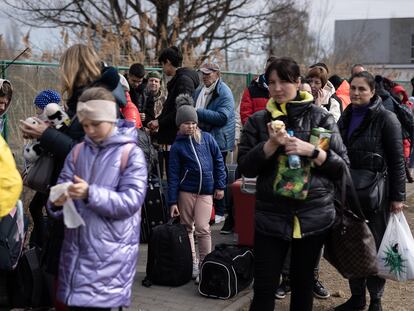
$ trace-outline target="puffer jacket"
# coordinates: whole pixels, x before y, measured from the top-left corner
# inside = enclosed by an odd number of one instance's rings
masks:
[[[240,113],[241,123],[244,125],[247,121],[248,117],[257,111],[264,110],[269,99],[269,94],[268,87],[265,82],[264,73],[256,79],[252,80],[251,84],[245,89],[241,99],[240,108]]]
[[[219,189],[224,189],[226,185],[226,176],[223,159],[219,148],[213,137],[209,133],[201,132],[201,140],[198,144],[192,136],[178,134],[175,141],[170,150],[169,167],[168,194],[169,206],[177,203],[179,191],[201,194],[213,194],[214,190]]]
[[[22,180],[19,172],[16,167],[16,164],[10,149],[5,141],[0,134],[0,199],[0,218],[6,215],[14,208],[22,190]]]
[[[275,117],[285,122],[286,128],[294,131],[295,136],[305,141],[309,141],[312,128],[321,127],[333,131],[326,160],[322,165],[311,168],[311,179],[307,198],[303,200],[298,200],[276,195],[273,191],[273,183],[276,177],[278,169],[277,157],[285,152],[282,146],[273,155],[266,159],[263,147],[269,136],[266,124],[272,120],[272,115],[267,109],[256,113],[249,118],[243,129],[239,146],[238,161],[238,166],[240,173],[247,177],[257,177],[255,224],[257,231],[264,235],[275,236],[287,240],[292,240],[294,215],[298,218],[302,237],[320,233],[326,230],[332,225],[335,216],[334,199],[334,181],[341,178],[348,161],[346,151],[333,116],[325,110],[313,104],[313,97],[306,92],[300,92],[295,100],[286,104],[287,116]]]
[[[121,171],[120,166],[123,146],[128,143],[136,144],[137,139],[134,124],[126,121],[120,121],[114,134],[98,145],[85,136],[85,145],[80,150],[75,164],[73,158],[73,151],[68,155],[63,169],[59,177],[58,183],[72,181],[75,174],[89,183],[88,199],[84,200],[73,200],[78,211],[87,225],[72,229],[66,228],[60,258],[57,296],[59,300],[70,306],[109,308],[116,307],[128,307],[130,303],[131,291],[135,273],[139,242],[140,209],[145,197],[147,182],[147,171],[144,155],[136,145],[130,150],[126,167]],[[61,217],[62,211],[54,211],[49,201],[48,208],[54,217]]]
[[[376,90],[375,94],[379,96],[382,100],[382,104],[385,108],[385,109],[395,113],[395,109],[394,106],[397,101],[382,85],[377,83],[376,86]],[[409,138],[409,134],[406,130],[405,132],[402,128],[403,145],[404,155],[405,158],[409,158],[411,153],[411,144]]]
[[[349,91],[350,87],[349,82],[345,79],[344,78],[342,82],[336,90],[336,94],[340,99],[342,102],[342,106],[343,110],[350,104],[350,100]]]
[[[185,67],[183,67],[176,70],[176,74],[167,84],[168,94],[161,113],[157,119],[159,123],[159,129],[156,137],[159,144],[166,144],[170,145],[174,142],[178,129],[175,122],[176,118],[176,98],[181,94],[187,94],[193,97],[193,94],[199,85],[199,77],[196,71]]]
[[[142,128],[142,123],[140,115],[138,109],[132,101],[130,95],[128,91],[125,91],[126,101],[126,106],[122,108],[120,108],[120,110],[126,121],[127,120],[132,122],[135,124],[136,128]]]
[[[210,102],[206,104],[206,107],[197,109],[198,125],[202,130],[210,133],[214,138],[219,146],[221,152],[230,151],[234,150],[235,134],[235,117],[234,100],[233,95],[229,87],[220,78],[212,94]],[[198,88],[194,97],[196,102],[202,88]]]
[[[405,201],[405,172],[402,141],[401,126],[395,114],[390,112],[385,109],[379,96],[374,96],[368,111],[359,127],[355,129],[350,138],[347,138],[349,125],[352,117],[352,104],[345,109],[341,118],[338,123],[339,129],[347,147],[349,157],[352,168],[369,169],[375,171],[382,171],[384,163],[377,157],[366,156],[372,153],[376,153],[382,156],[385,161],[388,173],[389,183],[389,201]]]

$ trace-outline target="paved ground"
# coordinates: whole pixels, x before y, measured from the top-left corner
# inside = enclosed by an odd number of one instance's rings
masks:
[[[137,273],[133,290],[133,298],[130,310],[149,311],[188,311],[192,310],[197,311],[228,311],[247,310],[247,307],[252,297],[252,290],[248,289],[240,293],[235,297],[229,300],[224,300],[205,298],[198,293],[197,287],[192,281],[183,286],[174,288],[154,285],[150,288],[146,288],[141,285],[142,280],[145,276],[145,271],[147,255],[147,244],[141,244],[139,261],[137,269]],[[220,235],[219,232],[223,223],[212,226],[213,240],[213,244],[224,243],[236,243],[234,235]],[[414,184],[407,184],[407,197],[414,195]]]
[[[184,286],[174,287],[158,286],[154,285],[149,288],[143,287],[140,282],[145,278],[145,273],[147,258],[147,244],[141,244],[139,258],[133,291],[132,305],[129,310],[152,311],[165,311],[169,310],[174,311],[205,311],[238,310],[250,300],[250,290],[245,290],[232,299],[226,300],[212,299],[201,296],[198,292],[198,288],[192,280]],[[212,236],[213,244],[226,243],[235,243],[234,235],[221,235],[219,232],[223,224],[212,225]]]

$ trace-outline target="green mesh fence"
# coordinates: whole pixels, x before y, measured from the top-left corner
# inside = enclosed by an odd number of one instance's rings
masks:
[[[42,90],[49,89],[54,89],[60,92],[59,68],[58,64],[34,62],[25,62],[19,61],[9,65],[11,61],[0,61],[0,65],[3,73],[3,77],[11,81],[14,89],[12,103],[7,114],[7,138],[8,142],[16,156],[18,166],[22,167],[22,150],[24,141],[19,126],[19,120],[23,120],[30,116],[35,115],[35,108],[33,104],[34,97]],[[253,74],[226,72],[222,72],[222,80],[231,88],[235,99],[235,110],[238,106],[244,89],[253,77]],[[128,67],[118,67],[120,73],[126,72]],[[147,72],[155,70],[161,72],[161,68],[146,68]]]

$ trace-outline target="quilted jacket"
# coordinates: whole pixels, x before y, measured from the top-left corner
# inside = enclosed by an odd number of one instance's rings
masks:
[[[331,137],[326,161],[322,165],[311,168],[310,186],[306,200],[299,200],[277,195],[273,190],[273,184],[279,167],[278,156],[284,153],[284,148],[280,147],[272,156],[266,159],[263,147],[269,137],[267,123],[272,121],[271,111],[265,110],[257,112],[249,118],[243,129],[239,146],[238,159],[238,168],[240,173],[247,177],[257,177],[256,191],[256,203],[255,222],[256,230],[265,235],[278,237],[287,240],[292,239],[294,216],[298,219],[301,230],[301,237],[317,234],[325,231],[332,225],[335,217],[334,198],[334,182],[342,177],[345,166],[348,162],[347,153],[333,116],[324,109],[313,104],[312,96],[306,92],[301,92],[294,101],[286,103],[287,116],[281,116],[276,118],[284,121],[286,128],[294,131],[295,136],[305,141],[309,141],[312,128],[322,127],[333,132]],[[310,95],[310,99],[305,98]]]
[[[198,144],[192,136],[178,134],[175,141],[170,150],[169,165],[168,196],[169,206],[177,203],[179,191],[201,194],[213,194],[215,189],[224,189],[226,185],[226,176],[223,159],[219,148],[213,137],[209,133],[201,132],[201,142]]]
[[[73,149],[68,156],[57,183],[72,181],[75,174],[89,183],[88,199],[84,200],[74,200],[77,209],[87,225],[73,229],[65,228],[64,236],[59,265],[57,297],[61,301],[70,306],[109,308],[116,307],[129,307],[132,287],[136,268],[136,264],[138,253],[140,225],[140,209],[145,197],[147,185],[147,170],[143,152],[136,145],[129,151],[128,160],[125,169],[120,168],[123,145],[129,143],[136,144],[137,138],[134,124],[129,122],[120,122],[119,126],[111,136],[98,145],[85,136],[85,145],[80,149],[76,163],[73,159]],[[55,218],[61,215],[62,211],[53,211],[49,203],[49,210]]]
[[[220,79],[217,83],[209,103],[207,103],[206,107],[197,109],[197,114],[199,123],[198,124],[201,129],[208,132],[213,136],[222,152],[234,150],[235,134],[235,117],[234,100],[233,95],[229,87]],[[202,88],[197,89],[194,97],[196,102]]]

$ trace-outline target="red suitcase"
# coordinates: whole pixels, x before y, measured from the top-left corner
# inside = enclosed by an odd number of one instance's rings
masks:
[[[254,226],[255,202],[256,182],[256,178],[243,178],[235,181],[231,186],[234,202],[234,213],[235,223],[234,230],[238,237],[238,244],[246,246],[253,247],[254,241]]]

